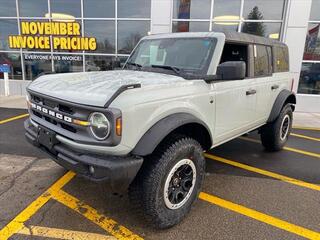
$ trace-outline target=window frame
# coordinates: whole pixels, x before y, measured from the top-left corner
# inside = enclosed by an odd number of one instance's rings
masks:
[[[85,32],[84,31],[85,26],[84,21],[95,21],[93,20],[110,21],[108,20],[114,21],[115,27],[115,49],[114,53],[91,52],[85,51],[73,52],[69,52],[66,50],[61,51],[56,51],[51,48],[48,52],[40,50],[39,51],[30,49],[29,51],[22,49],[18,49],[0,50],[1,53],[15,53],[20,54],[20,63],[22,71],[22,80],[18,79],[13,79],[11,80],[28,81],[32,81],[32,79],[28,78],[25,69],[25,62],[29,60],[24,60],[24,54],[33,54],[37,55],[41,54],[45,55],[48,54],[52,56],[51,63],[51,72],[54,72],[55,63],[53,57],[55,55],[81,55],[83,60],[82,63],[82,71],[85,72],[86,70],[86,62],[87,56],[101,56],[121,58],[128,58],[131,54],[123,53],[119,53],[118,44],[118,23],[122,21],[129,21],[134,22],[143,21],[147,21],[148,31],[151,31],[152,27],[152,21],[151,17],[152,11],[152,4],[147,8],[149,17],[118,17],[118,2],[121,0],[113,0],[115,3],[115,16],[111,18],[91,17],[85,17],[84,12],[84,0],[79,0],[80,2],[81,13],[79,17],[75,17],[75,20],[79,21],[81,25],[81,36],[84,36]],[[29,17],[31,16],[24,17],[20,16],[19,1],[17,0],[18,4],[16,6],[15,11],[15,15],[11,17],[0,16],[0,19],[5,20],[15,20],[18,30],[18,36],[21,32],[20,22],[29,20],[30,21],[36,21],[47,20],[52,21],[51,13],[52,11],[51,6],[52,6],[51,2],[55,0],[49,0],[45,2],[49,4],[47,4],[49,17],[47,19],[45,16],[41,17]]]
[[[247,51],[247,62],[245,62],[246,66],[246,75],[245,79],[253,78],[254,76],[254,64],[252,44],[249,43],[226,40],[223,47],[220,58],[220,63],[221,61],[222,55],[226,44],[233,45],[238,45],[245,46]]]
[[[202,69],[199,69],[199,73],[196,74],[205,74],[207,73],[211,63],[217,46],[218,40],[216,37],[208,37],[212,43],[213,44],[214,44],[213,48],[210,52],[207,60]],[[136,48],[132,51],[130,55],[127,59],[125,63],[126,66],[127,62],[130,62],[130,59],[134,57],[134,56],[139,50],[140,45],[144,42],[147,41],[158,40],[160,39],[144,39],[139,42]],[[177,39],[197,39],[201,40],[204,38],[198,37],[182,37]],[[149,71],[152,72],[154,72],[153,71]],[[163,39],[165,39],[164,37]],[[152,70],[152,68],[150,69]],[[175,75],[174,73],[173,75]]]
[[[213,25],[216,23],[237,23],[237,28],[238,28],[237,32],[242,32],[242,27],[244,23],[252,22],[271,23],[278,23],[280,24],[280,28],[279,37],[277,40],[282,41],[284,40],[284,30],[283,32],[288,6],[288,2],[291,0],[284,0],[284,2],[282,12],[282,19],[262,19],[260,20],[246,19],[243,17],[244,11],[244,2],[247,0],[241,0],[241,6],[240,4],[238,19],[214,19],[214,10],[215,0],[211,0],[210,13],[210,18],[196,19],[198,18],[181,19],[175,18],[174,15],[174,7],[175,1],[171,0],[171,19],[170,32],[172,32],[173,28],[173,22],[180,22],[178,21],[187,22],[205,22],[209,21],[209,27],[208,31],[213,31]]]
[[[319,96],[320,94],[320,93],[306,93],[300,92],[300,84],[302,83],[301,79],[302,73],[302,68],[304,64],[320,64],[320,59],[311,60],[313,59],[308,60],[303,58],[301,64],[301,66],[299,78],[297,89],[297,94],[313,96]],[[312,24],[320,24],[320,18],[318,19],[314,19],[312,15],[312,11],[311,10],[308,22],[308,27],[307,32],[305,37],[307,37],[307,36],[309,29],[309,25]],[[314,8],[313,1],[312,3],[312,8]],[[319,33],[318,35],[318,40],[319,38]],[[320,82],[320,80],[317,81]],[[306,40],[305,43],[306,45]]]

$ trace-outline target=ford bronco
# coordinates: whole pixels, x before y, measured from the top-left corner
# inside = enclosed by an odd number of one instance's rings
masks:
[[[288,47],[283,43],[270,39],[234,32],[211,32],[207,33],[183,33],[152,35],[143,38],[133,51],[121,70],[43,75],[31,83],[27,88],[27,101],[29,108],[30,118],[25,121],[26,137],[32,144],[45,151],[60,165],[92,180],[108,182],[114,189],[129,189],[129,197],[142,209],[146,217],[156,228],[167,228],[179,223],[190,210],[193,202],[197,199],[205,173],[205,163],[204,152],[212,148],[251,131],[258,130],[261,136],[261,141],[266,150],[277,151],[283,148],[290,134],[292,123],[292,113],[297,99],[292,91],[293,78],[289,72]]]

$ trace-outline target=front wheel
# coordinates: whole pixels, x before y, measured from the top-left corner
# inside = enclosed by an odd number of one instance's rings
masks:
[[[197,199],[205,172],[205,160],[203,156],[203,151],[199,143],[191,138],[180,136],[175,136],[166,142],[153,154],[147,158],[145,164],[137,177],[131,185],[129,189],[129,194],[131,199],[136,199],[145,213],[145,217],[157,228],[167,228],[175,225],[181,221],[190,210],[193,202]]]
[[[266,125],[262,127],[261,132],[261,141],[266,150],[271,151],[278,151],[282,149],[286,143],[290,134],[292,127],[292,109],[289,103],[283,107],[278,117],[274,122],[266,124]]]

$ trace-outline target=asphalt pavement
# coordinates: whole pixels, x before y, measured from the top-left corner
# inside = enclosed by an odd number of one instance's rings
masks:
[[[158,231],[146,224],[128,200],[127,194],[116,194],[106,191],[104,184],[91,182],[66,171],[41,152],[27,143],[24,137],[23,122],[26,118],[26,110],[0,108],[0,239],[122,239],[247,239],[320,239],[320,129],[294,129],[285,150],[274,153],[265,152],[259,141],[259,136],[254,132],[217,147],[206,154],[207,160],[207,172],[202,191],[191,212],[182,223],[170,229]]]

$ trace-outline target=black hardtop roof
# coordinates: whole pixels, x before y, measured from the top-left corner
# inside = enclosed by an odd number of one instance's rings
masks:
[[[268,38],[245,33],[241,33],[232,31],[220,31],[225,34],[226,40],[226,42],[235,42],[244,43],[259,44],[273,46],[286,47],[288,46],[284,43],[280,42],[280,41]]]
[[[282,47],[287,48],[287,45],[277,40],[250,34],[231,31],[216,31],[218,32],[212,31],[214,32],[189,32],[169,33],[165,33],[157,34],[146,36],[142,39],[153,39],[172,38],[176,38],[178,37],[183,38],[200,37],[198,38],[205,37],[214,37],[218,35],[221,36],[221,35],[225,35],[225,41],[228,42],[233,42],[247,44],[260,44],[265,45]]]

